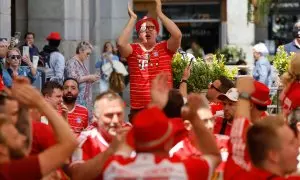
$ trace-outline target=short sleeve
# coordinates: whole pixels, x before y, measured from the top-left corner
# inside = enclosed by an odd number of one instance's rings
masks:
[[[211,176],[213,172],[213,168],[209,162],[209,161],[204,159],[195,157],[191,157],[183,161],[184,164],[188,175],[189,177],[189,179],[211,179]]]
[[[22,179],[23,180],[38,180],[42,178],[38,156],[32,156],[19,160],[15,160],[8,163],[2,164],[0,166],[0,179],[18,180]]]

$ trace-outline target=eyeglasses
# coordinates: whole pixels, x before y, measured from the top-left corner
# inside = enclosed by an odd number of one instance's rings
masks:
[[[21,55],[12,55],[8,57],[11,59],[15,59],[20,60],[21,59]]]
[[[221,90],[214,86],[213,83],[210,83],[210,88],[212,88],[219,92],[221,92]]]
[[[146,26],[146,30],[153,31],[155,28],[155,26]]]

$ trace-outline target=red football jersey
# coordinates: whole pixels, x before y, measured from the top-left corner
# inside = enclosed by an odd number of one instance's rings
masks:
[[[283,113],[286,115],[288,115],[290,112],[292,110],[299,106],[300,106],[300,95],[299,97],[300,89],[300,82],[297,81],[297,82],[292,83],[287,91],[283,91],[280,96]]]
[[[68,121],[71,128],[75,133],[80,133],[83,129],[87,128],[88,124],[88,112],[87,108],[78,104],[76,104],[72,110],[68,112]]]
[[[170,155],[171,157],[176,156],[181,158],[179,159],[185,159],[189,157],[196,157],[200,158],[202,154],[196,147],[191,144],[191,142],[189,138],[185,138],[184,140],[176,144],[170,151]],[[221,154],[222,159],[222,163],[217,167],[216,172],[223,172],[224,170],[226,160],[227,162],[228,152],[228,145],[229,137],[225,135],[215,135],[217,144]]]
[[[218,103],[211,102],[209,105],[210,105],[210,107],[211,111],[214,116],[223,116],[223,104],[218,102]]]
[[[223,117],[216,117],[215,120],[214,130],[214,134],[221,134],[221,130],[224,122],[223,123],[224,119]],[[230,136],[231,128],[232,128],[232,124],[228,122],[225,125],[225,129],[223,131],[223,135]]]
[[[51,126],[45,124],[41,122],[36,121],[32,121],[32,142],[31,155],[36,155],[48,148],[56,144],[55,134],[54,133]]]
[[[119,155],[115,155],[109,158],[105,165],[104,170],[98,179],[131,179],[158,180],[178,179],[183,180],[210,179],[212,175],[213,169],[211,165],[209,157],[201,158],[197,158],[189,157],[183,160],[177,157],[168,157],[156,156],[150,153],[138,153],[136,157],[132,158],[126,158]]]
[[[227,162],[225,167],[224,178],[227,179],[231,179],[236,177],[240,172],[249,171],[251,167],[250,157],[246,148],[246,134],[248,129],[250,125],[250,121],[248,119],[244,118],[238,118],[234,119],[229,142],[228,149],[229,154]]]
[[[74,152],[71,159],[72,163],[80,162],[85,161],[91,159],[108,148],[109,144],[104,138],[95,126],[91,126],[81,132],[77,138],[79,145],[75,151]]]
[[[169,51],[167,47],[167,41],[163,41],[156,44],[153,49],[149,50],[144,49],[141,45],[137,43],[131,44],[133,50],[131,55],[127,59],[129,69],[130,81],[130,101],[132,109],[141,109],[147,107],[151,100],[150,94],[151,82],[159,73],[163,72],[167,72],[169,75],[168,83],[171,88],[172,86],[172,70],[171,63],[174,52]]]

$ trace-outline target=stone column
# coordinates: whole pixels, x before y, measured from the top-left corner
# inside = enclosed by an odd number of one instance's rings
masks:
[[[10,38],[11,36],[11,0],[0,0],[0,38]]]
[[[249,23],[247,22],[248,0],[227,0],[227,23],[228,31],[227,29],[228,43],[230,45],[235,45],[242,48],[246,53],[246,60],[249,65],[253,65],[252,46],[253,45],[255,38],[255,27],[253,23]]]

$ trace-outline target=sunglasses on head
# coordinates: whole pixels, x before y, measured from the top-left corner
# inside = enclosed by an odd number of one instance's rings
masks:
[[[214,86],[213,83],[210,83],[210,88],[212,88],[219,92],[221,92],[221,90]]]
[[[12,59],[19,59],[17,60],[21,59],[21,55],[10,55],[9,58]]]

